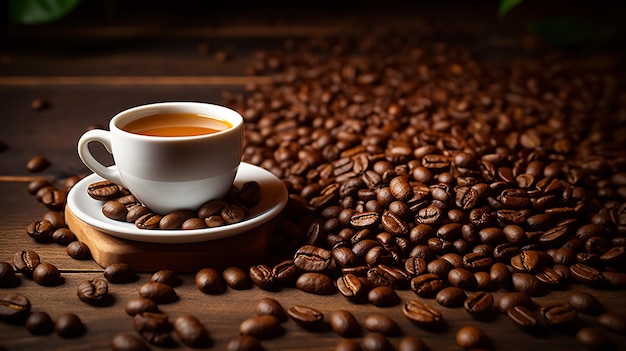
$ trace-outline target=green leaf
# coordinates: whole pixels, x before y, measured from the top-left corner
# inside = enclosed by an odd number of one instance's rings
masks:
[[[530,29],[533,33],[549,44],[560,47],[573,47],[588,44],[594,41],[605,39],[609,32],[607,27],[603,26],[598,23],[576,17],[551,17],[532,22]]]
[[[59,19],[71,12],[80,1],[81,0],[11,0],[11,18],[14,23],[27,24],[37,24],[51,22]]]
[[[498,14],[500,18],[504,17],[505,15],[522,2],[522,0],[501,0],[499,9]]]

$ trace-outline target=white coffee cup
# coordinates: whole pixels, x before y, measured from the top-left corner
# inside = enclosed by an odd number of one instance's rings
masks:
[[[98,175],[128,189],[142,203],[156,213],[165,214],[176,210],[189,209],[195,210],[209,200],[222,198],[231,188],[240,164],[243,150],[243,118],[239,113],[226,107],[213,104],[194,102],[164,102],[139,106],[122,111],[110,120],[109,131],[94,129],[83,134],[78,143],[78,153],[84,164]],[[224,121],[226,129],[214,133],[189,136],[157,136],[140,134],[136,131],[130,132],[124,129],[131,122],[164,114],[190,114]],[[110,167],[105,166],[94,157],[88,146],[91,142],[101,143],[112,154],[115,164]]]

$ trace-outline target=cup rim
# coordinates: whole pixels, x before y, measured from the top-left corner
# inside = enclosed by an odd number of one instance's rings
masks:
[[[212,138],[237,131],[244,121],[243,117],[240,113],[233,109],[219,104],[193,101],[171,101],[167,102],[158,102],[135,106],[121,111],[111,118],[109,125],[109,130],[131,137],[147,140],[170,141]],[[119,124],[123,121],[127,123],[148,116],[166,112],[184,112],[211,115],[214,117],[222,119],[233,125],[231,127],[214,133],[188,136],[162,136],[146,135],[130,132],[124,129]],[[219,110],[211,113],[199,111],[201,109]],[[225,119],[224,115],[229,117]]]

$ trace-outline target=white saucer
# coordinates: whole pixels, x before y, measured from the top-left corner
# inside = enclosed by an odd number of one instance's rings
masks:
[[[251,209],[248,218],[241,222],[220,227],[188,230],[150,230],[137,228],[134,224],[110,219],[102,214],[103,201],[98,201],[90,197],[87,193],[88,185],[104,179],[94,173],[84,178],[73,186],[67,197],[67,206],[78,219],[112,236],[136,241],[156,243],[187,243],[209,241],[237,235],[257,227],[269,221],[279,214],[286,205],[288,198],[288,192],[284,184],[270,172],[257,166],[241,162],[234,184],[239,187],[247,181],[255,181],[260,184],[260,203]]]

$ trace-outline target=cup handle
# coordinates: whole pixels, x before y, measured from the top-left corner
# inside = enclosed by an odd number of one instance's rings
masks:
[[[78,142],[78,153],[83,163],[95,173],[102,177],[119,185],[125,187],[124,183],[122,180],[116,167],[109,168],[105,166],[94,157],[88,147],[90,142],[98,142],[102,144],[109,153],[112,153],[110,132],[103,130],[95,129],[86,132],[81,136]]]

